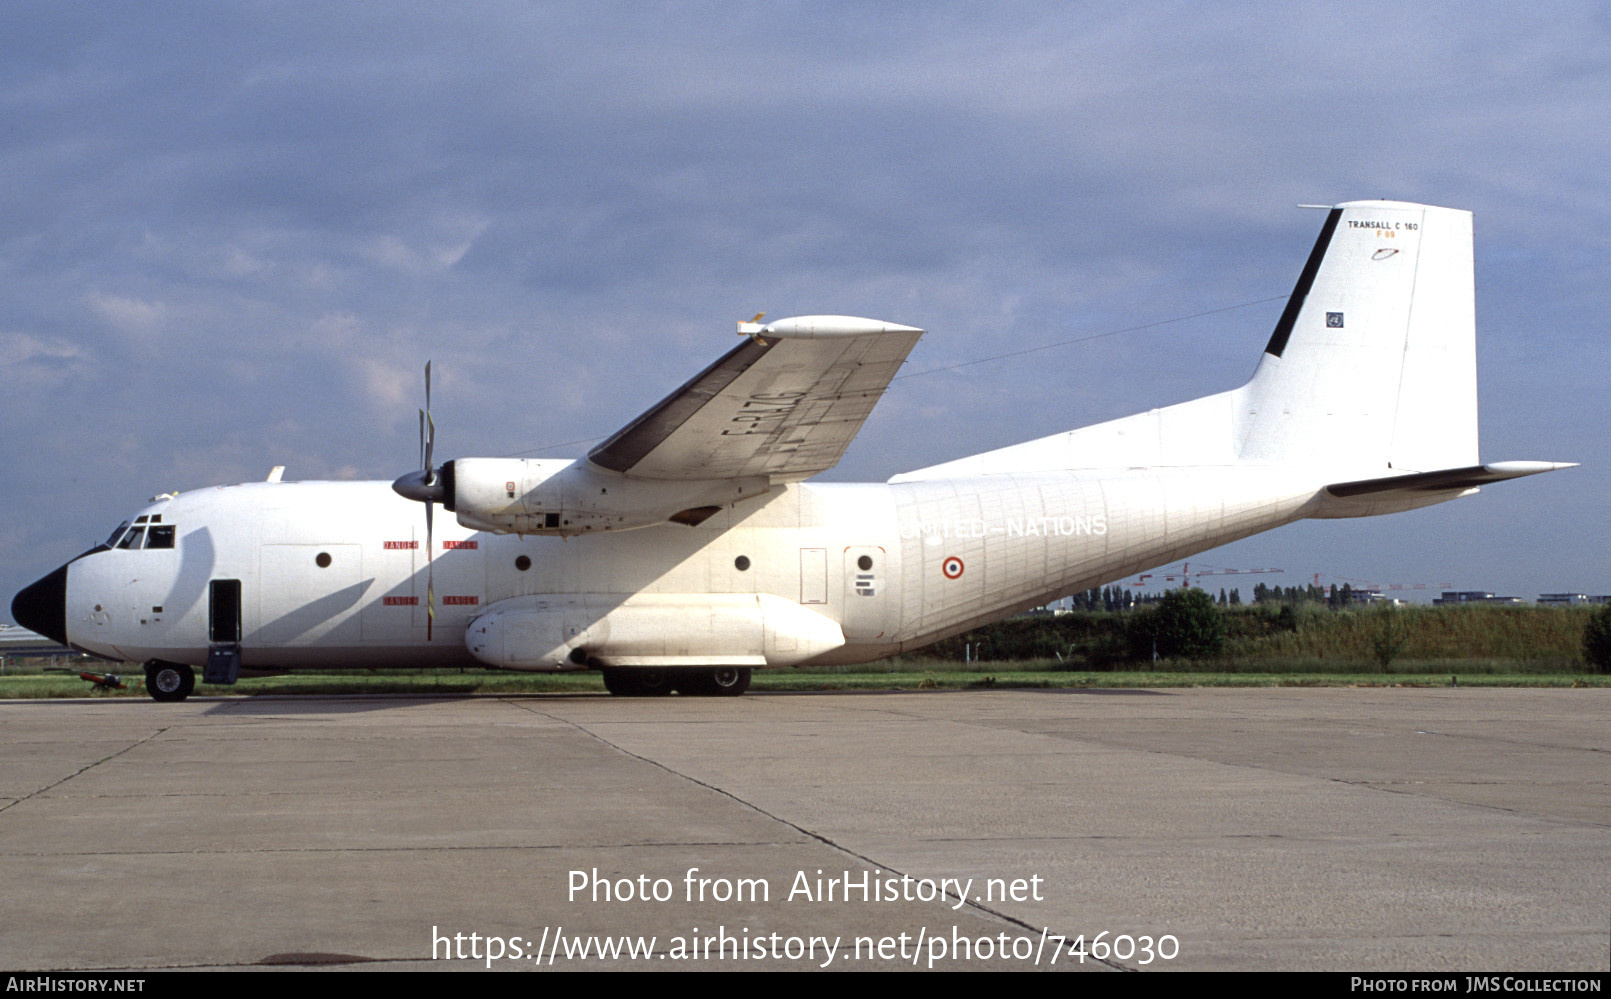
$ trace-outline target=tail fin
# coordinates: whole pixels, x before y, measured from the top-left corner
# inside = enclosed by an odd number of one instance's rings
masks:
[[[1275,463],[1310,467],[1322,481],[1354,485],[1408,474],[1477,469],[1478,462],[1472,219],[1470,212],[1401,202],[1359,201],[1333,207],[1251,380],[1237,389],[898,475],[891,482],[952,476],[1055,469],[1163,467]],[[1416,479],[1416,503],[1449,499],[1449,489],[1428,491],[1434,479]]]
[[[1401,202],[1359,201],[1333,207],[1252,379],[1236,393],[1237,451],[1241,459],[1263,461],[1317,460],[1337,469],[1375,475],[1473,466],[1478,462],[1472,221],[1470,212]]]

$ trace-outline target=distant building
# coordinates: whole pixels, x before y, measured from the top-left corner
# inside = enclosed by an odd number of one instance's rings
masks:
[[[1510,596],[1496,596],[1492,592],[1482,591],[1443,591],[1442,596],[1433,600],[1434,605],[1498,604],[1505,605],[1519,605],[1523,602],[1520,597]]]
[[[82,659],[84,655],[20,626],[0,624],[0,671],[13,664],[17,658],[49,658],[55,662],[60,657]]]
[[[1538,596],[1537,604],[1544,606],[1570,606],[1588,603],[1590,598],[1586,594],[1570,593],[1545,593]]]
[[[52,640],[20,626],[0,624],[0,655],[13,656],[53,655],[69,652],[67,648]]]

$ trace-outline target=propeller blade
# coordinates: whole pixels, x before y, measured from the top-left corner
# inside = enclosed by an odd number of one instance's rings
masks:
[[[424,458],[422,467],[426,472],[426,480],[428,484],[434,484],[435,476],[433,461],[434,443],[434,421],[431,416],[431,362],[427,361],[425,368],[425,393],[426,403],[424,411],[424,420],[426,431],[424,439],[425,443]]]
[[[433,462],[434,440],[434,421],[427,410],[425,416],[427,432],[425,440],[425,459],[423,467],[426,474],[426,483],[434,485],[436,480],[436,470]]]
[[[425,387],[425,408],[419,410],[419,428],[421,469],[398,477],[392,484],[393,491],[406,498],[425,504],[425,516],[427,557],[427,641],[434,639],[434,502],[447,499],[443,483],[433,463],[435,427],[430,411],[431,399],[431,362],[427,361],[424,369]]]
[[[441,501],[445,499],[441,487],[441,478],[434,464],[434,448],[435,426],[430,410],[431,361],[425,364],[426,407],[419,410],[420,470],[399,476],[393,483],[393,489],[400,495],[419,502]]]

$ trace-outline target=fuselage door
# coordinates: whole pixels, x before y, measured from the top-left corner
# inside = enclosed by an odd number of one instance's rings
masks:
[[[827,603],[827,548],[802,548],[799,550],[801,579],[799,602],[803,605],[819,605]]]
[[[230,644],[239,643],[241,639],[241,581],[234,579],[215,579],[209,583],[209,644]]]
[[[881,546],[847,546],[843,553],[844,594],[841,621],[843,632],[848,641],[873,640],[883,636],[889,629],[887,618],[888,597],[887,590],[892,581],[891,566],[886,549]]]
[[[214,579],[209,582],[209,616],[208,625],[209,647],[203,678],[206,683],[230,685],[236,682],[241,666],[241,581],[236,579]]]

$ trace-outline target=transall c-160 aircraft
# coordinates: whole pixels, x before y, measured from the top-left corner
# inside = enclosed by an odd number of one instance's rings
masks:
[[[878,485],[806,482],[837,462],[923,331],[841,315],[739,323],[742,343],[578,460],[460,458],[433,465],[434,427],[422,412],[422,469],[385,482],[258,482],[159,497],[99,545],[16,594],[11,608],[17,622],[86,653],[144,664],[153,698],[183,700],[203,666],[205,682],[231,684],[242,670],[349,667],[485,667],[537,671],[599,669],[612,694],[742,694],[754,668],[866,662],[920,647],[977,625],[1303,518],[1361,517],[1409,510],[1473,493],[1483,484],[1568,466],[1539,460],[1484,464],[1478,459],[1472,223],[1469,212],[1399,202],[1359,201],[1333,207],[1250,381],[1230,391],[898,475]],[[456,522],[432,523],[435,505],[456,515]]]

